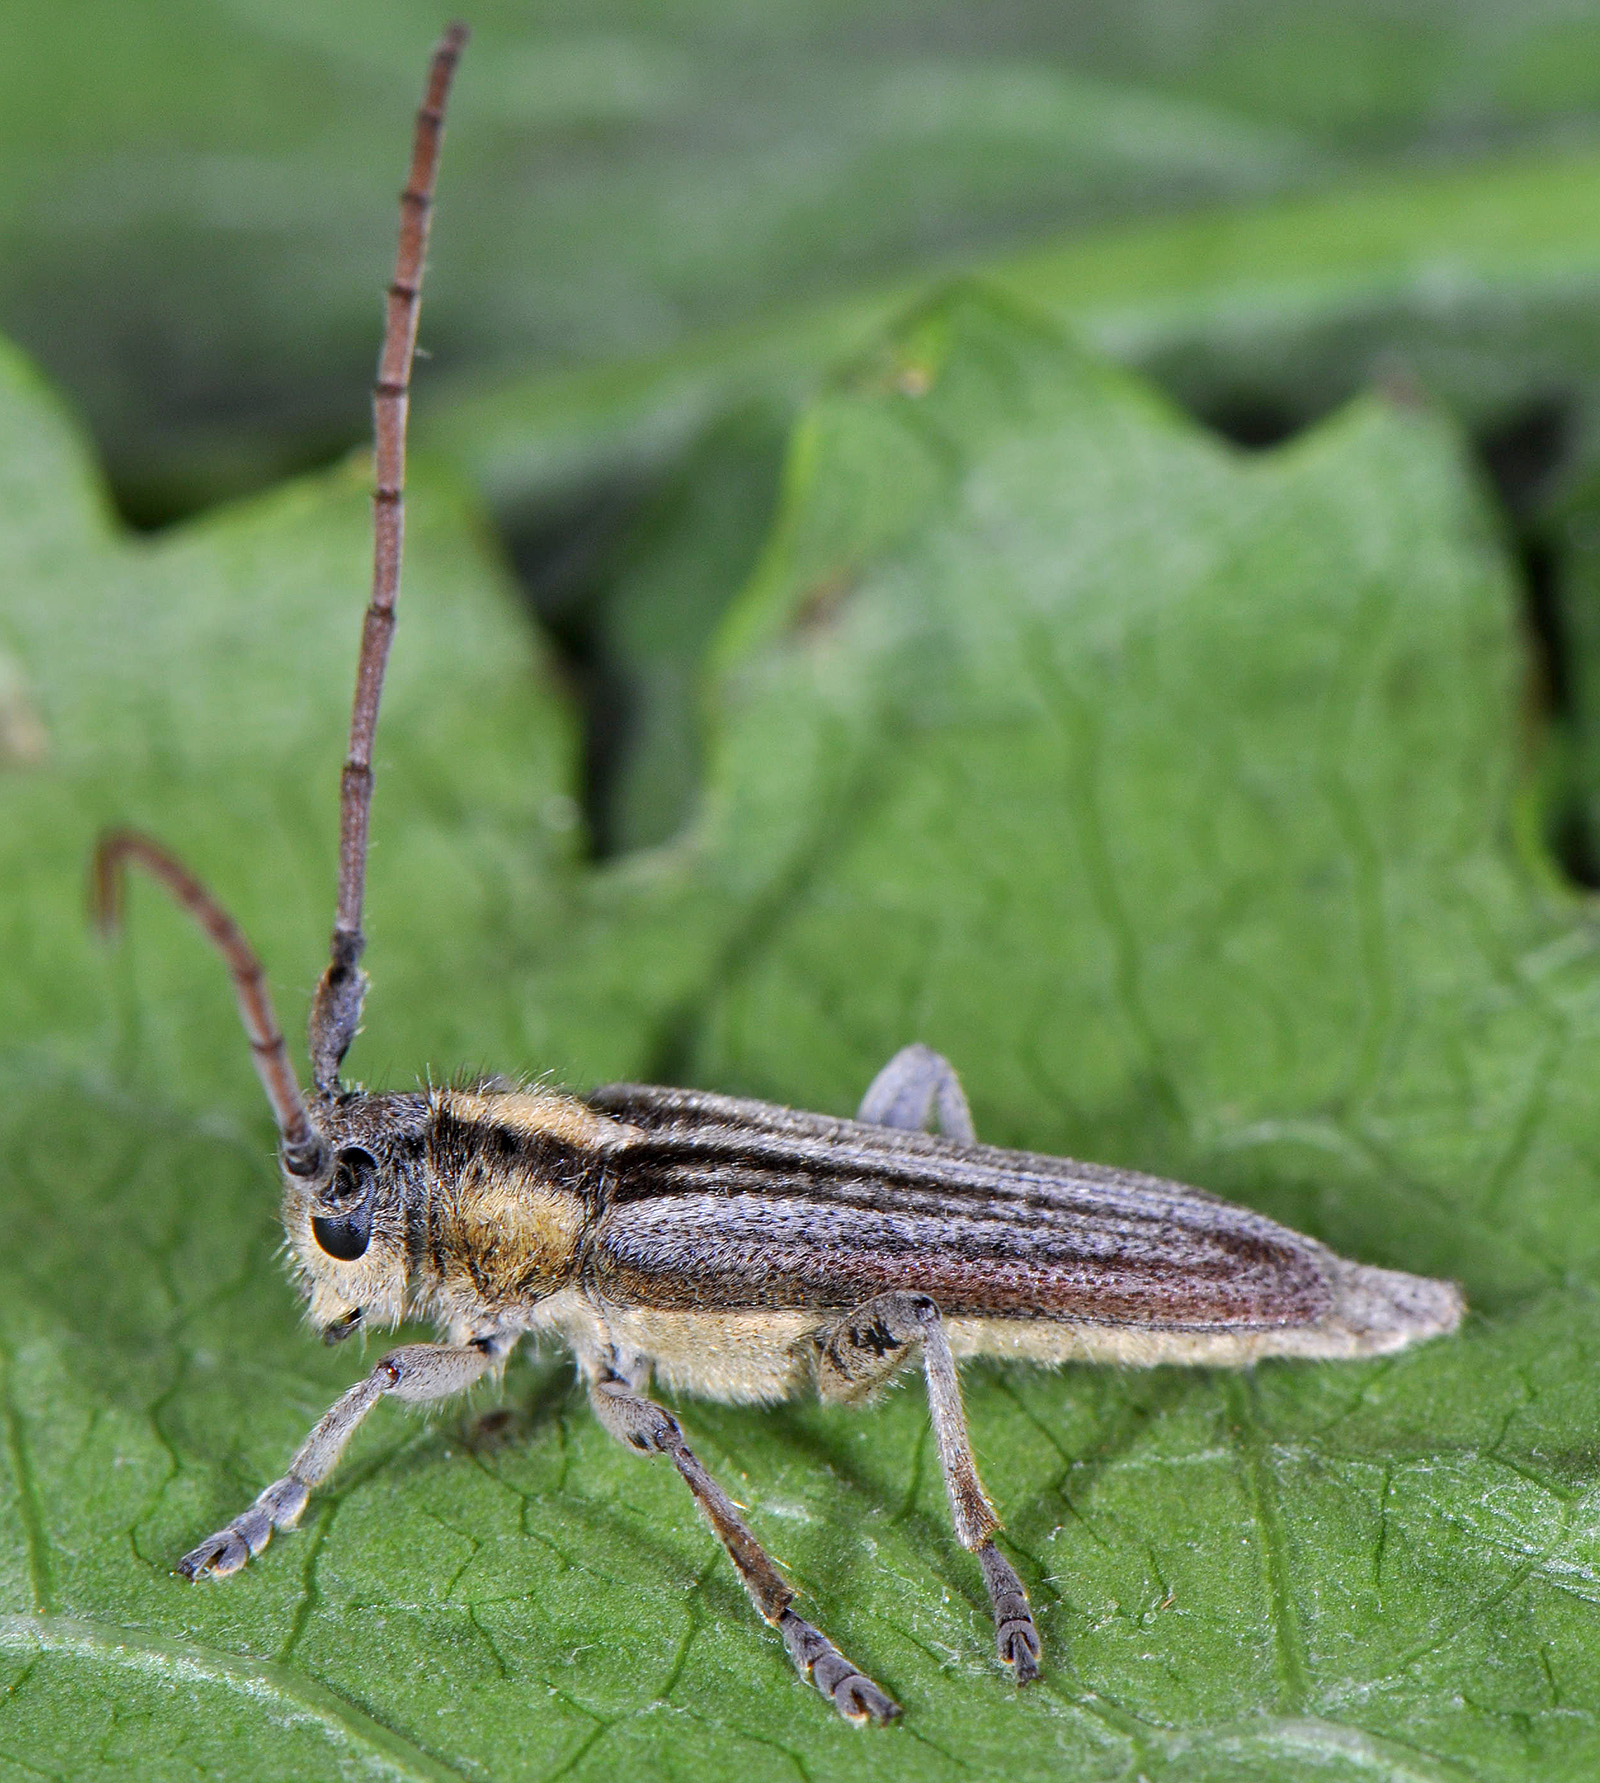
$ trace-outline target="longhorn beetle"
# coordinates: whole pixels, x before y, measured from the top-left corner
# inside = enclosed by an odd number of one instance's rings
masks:
[[[1453,1284],[1348,1262],[1317,1242],[1199,1190],[1133,1172],[978,1145],[956,1072],[938,1053],[910,1045],[884,1066],[851,1121],[690,1090],[616,1083],[582,1097],[490,1081],[403,1093],[370,1093],[339,1078],[364,1002],[362,907],[372,786],[372,745],[400,578],[405,430],[423,263],[446,96],[467,31],[453,25],[434,52],[416,130],[375,395],[375,567],[359,655],[348,756],[342,772],[337,918],[308,1021],[312,1094],[301,1093],[255,952],[206,888],[153,839],[125,829],[101,838],[93,887],[101,926],[115,926],[124,863],[144,867],[197,919],[226,963],[276,1125],[288,1248],[311,1321],[329,1343],[415,1315],[435,1321],[441,1341],[395,1348],[333,1404],[274,1484],[178,1563],[186,1578],[231,1575],[292,1525],[378,1400],[437,1401],[500,1371],[524,1333],[555,1333],[571,1348],[602,1426],[641,1454],[670,1456],[763,1617],[778,1629],[797,1668],[853,1723],[892,1721],[900,1707],[793,1608],[795,1592],[648,1388],[653,1374],[675,1390],[728,1401],[775,1402],[812,1388],[828,1403],[862,1402],[919,1357],[956,1533],[982,1569],[1002,1659],[1020,1686],[1038,1676],[1041,1643],[1021,1580],[995,1544],[999,1521],[979,1479],[967,1432],[955,1361],[964,1356],[1245,1366],[1264,1356],[1336,1358],[1382,1355],[1456,1327],[1464,1306]]]

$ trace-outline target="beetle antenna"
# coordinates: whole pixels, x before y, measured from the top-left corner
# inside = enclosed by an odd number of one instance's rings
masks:
[[[363,625],[347,757],[341,775],[339,884],[329,963],[314,998],[308,1027],[313,1083],[319,1094],[337,1095],[339,1066],[359,1026],[367,982],[359,964],[365,945],[362,921],[373,775],[372,747],[399,589],[403,540],[405,448],[409,393],[431,207],[443,131],[445,107],[456,64],[469,35],[465,24],[451,24],[432,54],[423,103],[417,113],[409,178],[400,200],[400,228],[394,275],[387,294],[386,324],[373,400],[375,436],[374,555],[372,590]]]
[[[259,1077],[273,1110],[280,1137],[280,1155],[286,1169],[299,1176],[315,1175],[324,1160],[325,1146],[311,1122],[274,1010],[262,965],[239,927],[202,883],[172,855],[148,837],[134,830],[118,829],[101,836],[92,859],[90,897],[93,918],[102,935],[114,935],[121,926],[125,862],[133,862],[151,874],[200,925],[227,965]]]

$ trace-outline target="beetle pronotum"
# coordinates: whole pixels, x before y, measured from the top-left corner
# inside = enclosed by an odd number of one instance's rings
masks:
[[[978,1559],[996,1625],[998,1652],[1019,1685],[1037,1676],[1041,1646],[1024,1587],[994,1541],[999,1527],[969,1445],[955,1361],[961,1356],[1243,1366],[1265,1356],[1356,1357],[1383,1354],[1455,1328],[1464,1308],[1454,1285],[1345,1261],[1318,1242],[1195,1189],[1122,1170],[978,1145],[955,1071],[926,1047],[908,1046],[872,1082],[853,1121],[692,1091],[617,1084],[581,1097],[489,1081],[403,1093],[370,1093],[339,1078],[365,999],[362,920],[374,732],[400,577],[406,414],[428,220],[448,88],[467,32],[453,26],[435,51],[417,124],[375,396],[375,562],[342,783],[338,900],[329,958],[309,1014],[310,1098],[301,1093],[255,953],[208,890],[156,842],[129,830],[106,835],[95,856],[96,906],[104,926],[115,921],[123,863],[141,865],[199,920],[226,962],[276,1124],[287,1241],[311,1321],[330,1342],[415,1315],[435,1321],[441,1341],[395,1348],[330,1408],[277,1482],[179,1562],[188,1578],[234,1573],[296,1519],[379,1399],[440,1400],[499,1370],[524,1333],[553,1332],[571,1347],[601,1424],[637,1452],[670,1456],[765,1619],[779,1630],[796,1665],[850,1721],[889,1722],[899,1706],[793,1609],[794,1592],[666,1411],[646,1395],[652,1375],[679,1391],[733,1401],[772,1402],[812,1388],[827,1402],[859,1402],[919,1357],[957,1536]]]

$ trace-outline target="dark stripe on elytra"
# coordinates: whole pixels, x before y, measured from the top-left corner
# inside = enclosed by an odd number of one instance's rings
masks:
[[[848,1132],[829,1137],[761,1135],[758,1139],[723,1128],[685,1136],[669,1128],[626,1150],[616,1161],[612,1203],[721,1193],[802,1194],[841,1205],[933,1216],[992,1218],[1012,1226],[1048,1231],[1064,1217],[1207,1229],[1221,1221],[1276,1236],[1288,1234],[1261,1216],[1157,1178],[993,1148],[946,1147],[909,1153],[899,1146],[877,1142],[877,1130],[852,1124]]]
[[[1128,1171],[1042,1155],[960,1144],[892,1130],[775,1110],[798,1131],[757,1133],[720,1123],[659,1125],[650,1138],[615,1157],[609,1203],[722,1193],[787,1194],[871,1210],[963,1219],[988,1218],[1046,1232],[1067,1219],[1203,1231],[1222,1226],[1300,1249],[1305,1241],[1265,1217],[1181,1184]]]
[[[593,1105],[643,1128],[649,1137],[629,1147],[625,1155],[637,1193],[700,1192],[706,1184],[691,1174],[696,1160],[718,1169],[763,1171],[790,1166],[821,1187],[830,1180],[868,1178],[884,1186],[967,1197],[976,1194],[1003,1198],[1009,1215],[1018,1203],[1051,1209],[1064,1203],[1087,1207],[1101,1189],[1107,1206],[1124,1208],[1136,1200],[1152,1212],[1189,1209],[1203,1215],[1226,1204],[1206,1191],[1110,1166],[979,1145],[700,1093],[626,1085],[612,1086],[590,1098]]]
[[[949,1314],[1065,1317],[1191,1329],[1295,1326],[1316,1322],[1332,1299],[1318,1246],[1262,1216],[1181,1185],[1108,1167],[953,1142],[749,1102],[648,1086],[613,1086],[591,1098],[595,1106],[643,1128],[649,1136],[612,1160],[614,1178],[590,1267],[597,1288],[620,1301],[659,1307],[844,1307],[891,1287],[928,1291]]]
[[[1103,1219],[1208,1226],[1216,1220],[1219,1205],[1172,1194],[1155,1179],[1108,1184],[1065,1177],[1054,1182],[986,1167],[961,1171],[902,1167],[896,1159],[853,1150],[842,1155],[792,1147],[763,1157],[733,1144],[720,1154],[699,1152],[685,1159],[665,1144],[629,1152],[619,1161],[612,1201],[663,1199],[714,1192],[801,1193],[841,1205],[961,1217],[991,1217],[1015,1226],[1049,1228],[1064,1214]]]

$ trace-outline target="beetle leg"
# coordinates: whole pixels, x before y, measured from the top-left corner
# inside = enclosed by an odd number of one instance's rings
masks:
[[[791,1607],[795,1594],[743,1520],[736,1506],[689,1448],[675,1419],[663,1408],[636,1391],[630,1381],[601,1374],[590,1383],[590,1401],[603,1427],[625,1444],[641,1454],[664,1453],[671,1458],[710,1525],[726,1549],[746,1589],[764,1619],[778,1629],[795,1664],[849,1721],[887,1723],[900,1715],[899,1705],[844,1657],[820,1631],[797,1615]]]
[[[487,1370],[504,1360],[505,1346],[489,1348],[420,1344],[401,1347],[387,1354],[367,1377],[347,1390],[321,1419],[291,1461],[288,1473],[265,1489],[248,1509],[182,1558],[177,1570],[192,1581],[207,1573],[221,1578],[238,1570],[267,1545],[274,1530],[291,1528],[298,1522],[312,1490],[332,1472],[353,1434],[380,1398],[390,1395],[408,1401],[425,1401],[445,1397],[466,1389]]]
[[[954,1360],[936,1304],[925,1294],[901,1291],[876,1296],[815,1333],[813,1363],[819,1394],[826,1402],[859,1402],[886,1383],[921,1350],[931,1414],[957,1537],[980,1562],[996,1627],[998,1656],[1012,1667],[1019,1686],[1037,1678],[1040,1641],[1022,1582],[993,1542],[1000,1523],[981,1482],[971,1448]]]
[[[878,1073],[864,1095],[856,1118],[860,1121],[900,1129],[926,1131],[932,1121],[935,1132],[965,1144],[975,1143],[975,1132],[970,1110],[956,1071],[942,1055],[919,1043],[902,1048]]]

